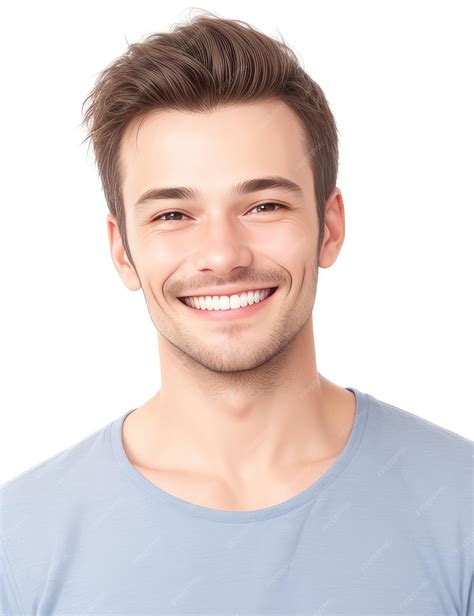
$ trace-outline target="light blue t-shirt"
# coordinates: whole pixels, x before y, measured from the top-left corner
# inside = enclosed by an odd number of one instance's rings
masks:
[[[224,511],[192,504],[159,488],[134,469],[125,453],[122,440],[122,423],[129,411],[77,443],[0,486],[3,614],[44,615],[149,615],[153,614],[246,615],[272,614],[338,616],[464,616],[474,614],[473,566],[473,441],[349,386],[356,397],[356,415],[347,443],[333,465],[309,487],[281,504],[250,511]]]

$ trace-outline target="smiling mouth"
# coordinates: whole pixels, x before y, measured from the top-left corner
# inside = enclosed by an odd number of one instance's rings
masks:
[[[239,305],[231,308],[230,301],[230,296],[213,296],[216,297],[225,297],[229,298],[229,302],[224,302],[223,305],[215,300],[207,308],[207,301],[205,307],[196,307],[191,304],[188,297],[177,297],[181,302],[188,307],[203,312],[230,312],[262,303],[274,294],[278,287],[273,287],[265,290],[264,296],[260,295],[260,299],[256,303],[252,298],[249,302],[247,297],[247,304],[244,306]],[[200,306],[199,302],[197,306]]]

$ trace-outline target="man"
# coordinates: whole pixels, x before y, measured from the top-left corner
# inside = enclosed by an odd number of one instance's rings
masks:
[[[87,118],[110,212],[107,221],[112,261],[128,290],[142,290],[158,336],[162,386],[152,398],[74,445],[2,486],[2,583],[6,614],[212,614],[465,615],[474,613],[472,582],[472,441],[353,388],[339,386],[320,374],[316,363],[312,317],[319,267],[328,268],[335,262],[344,241],[344,205],[337,185],[337,129],[323,93],[282,45],[238,21],[201,17],[169,34],[150,36],[105,70],[92,92]]]

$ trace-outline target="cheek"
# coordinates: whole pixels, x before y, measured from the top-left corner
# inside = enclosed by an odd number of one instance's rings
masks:
[[[315,251],[317,241],[313,234],[308,228],[294,222],[287,222],[273,225],[269,232],[261,234],[259,240],[259,249],[264,256],[288,264],[294,261],[296,264],[307,260]]]
[[[178,267],[182,259],[183,252],[177,243],[168,241],[164,238],[157,239],[152,233],[148,236],[141,239],[139,247],[137,251],[138,261],[137,265],[151,285],[153,286],[162,284]]]
[[[167,233],[158,234],[151,232],[141,240],[143,258],[147,261],[151,263],[153,267],[159,267],[160,270],[165,269],[171,264],[179,262],[187,253],[189,249],[189,240],[184,237],[185,234],[172,233],[166,234]]]

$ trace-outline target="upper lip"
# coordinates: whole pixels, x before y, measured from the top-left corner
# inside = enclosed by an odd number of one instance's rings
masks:
[[[250,286],[246,287],[224,287],[208,290],[201,291],[197,291],[184,295],[179,296],[180,298],[189,297],[208,296],[206,295],[213,296],[228,295],[228,296],[254,290],[271,289],[277,288],[277,286]]]

